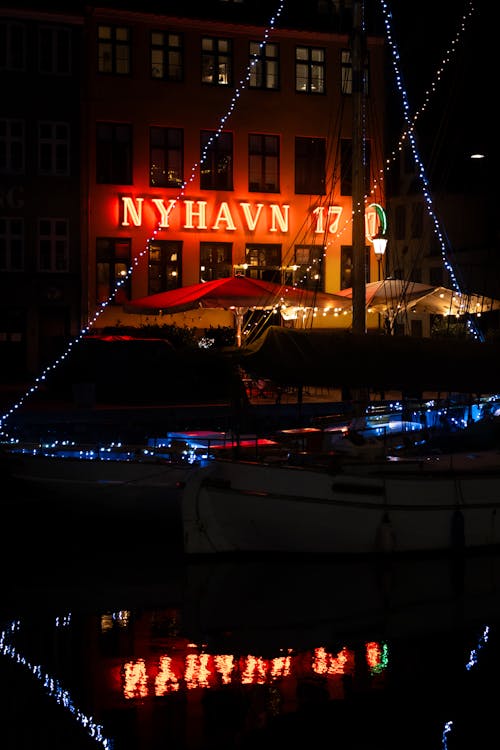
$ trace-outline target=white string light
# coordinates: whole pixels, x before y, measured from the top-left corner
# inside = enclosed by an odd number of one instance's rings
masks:
[[[445,240],[436,214],[434,210],[433,200],[431,195],[424,165],[417,148],[412,119],[410,115],[410,110],[407,91],[403,83],[403,78],[399,68],[399,53],[396,44],[393,40],[391,25],[392,15],[385,0],[381,0],[382,10],[386,32],[386,36],[392,53],[392,61],[397,87],[401,95],[405,122],[408,127],[406,131],[418,175],[421,181],[423,194],[428,213],[433,223],[436,236],[439,242],[443,265],[449,276],[453,290],[462,298],[462,294],[453,266],[448,257]],[[483,335],[475,326],[469,317],[466,325],[475,339],[484,339]]]
[[[45,381],[48,375],[64,361],[71,352],[74,345],[80,342],[94,325],[103,312],[113,300],[120,289],[131,276],[136,267],[147,251],[150,242],[154,241],[161,228],[161,219],[146,242],[145,247],[133,258],[130,266],[127,271],[115,284],[113,291],[106,300],[101,303],[93,317],[74,339],[67,346],[63,354],[43,370],[40,376],[36,378],[33,384],[0,418],[0,437],[5,438],[4,427],[9,418],[17,411],[32,394],[36,392]],[[199,162],[195,162],[192,166],[189,179],[183,182],[180,192],[173,201],[173,207],[185,193],[187,186],[193,182],[198,168],[207,158],[209,146],[219,137],[225,124],[232,114],[240,95],[246,88],[258,59],[258,55],[252,55],[244,76],[240,81],[225,113],[220,119],[215,132],[209,140],[204,149]],[[264,49],[270,34],[274,28],[283,10],[285,0],[279,0],[278,8],[275,14],[271,17],[263,34],[263,38],[259,45],[260,50]]]
[[[476,648],[472,649],[468,661],[465,666],[467,671],[470,671],[473,667],[477,665],[479,652],[488,640],[490,627],[489,626],[485,626],[484,630],[480,637]],[[447,750],[448,747],[447,742],[447,737],[453,729],[453,721],[450,720],[445,723],[442,736],[442,750]]]
[[[113,745],[112,740],[103,736],[103,727],[95,722],[93,718],[76,707],[68,690],[63,689],[59,682],[49,674],[42,671],[41,665],[33,664],[16,649],[10,641],[11,636],[20,629],[20,621],[13,621],[6,630],[0,631],[0,654],[10,658],[17,664],[28,669],[42,685],[50,697],[54,699],[56,703],[64,707],[86,731],[90,738],[99,744],[106,750],[112,750]]]

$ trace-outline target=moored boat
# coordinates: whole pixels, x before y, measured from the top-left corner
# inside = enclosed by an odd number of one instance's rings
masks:
[[[323,466],[307,467],[228,460],[219,460],[189,476],[183,491],[182,508],[185,552],[189,555],[240,553],[318,555],[357,555],[435,553],[494,547],[500,543],[500,452],[494,449],[486,451],[467,452],[352,462],[341,461]]]

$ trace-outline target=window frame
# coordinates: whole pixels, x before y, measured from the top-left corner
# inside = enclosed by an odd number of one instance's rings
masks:
[[[326,157],[327,149],[326,138],[322,137],[312,137],[296,136],[294,148],[294,190],[296,194],[305,195],[326,195]],[[309,144],[309,148],[305,149],[305,144]]]
[[[150,34],[150,54],[151,78],[155,80],[159,80],[171,82],[182,82],[184,78],[184,42],[182,34],[161,30],[152,30]],[[155,41],[155,36],[162,37],[162,41]],[[155,61],[155,53],[160,59]],[[178,43],[174,44],[174,38]],[[177,57],[177,61],[173,60]]]
[[[37,270],[42,273],[67,273],[69,270],[69,219],[65,218],[39,217],[37,224]],[[44,231],[44,224],[48,225],[48,231]],[[59,232],[58,229],[64,229],[64,232]]]
[[[223,278],[230,278],[233,274],[233,265],[232,261],[233,251],[233,244],[229,242],[206,241],[208,242],[200,242],[199,282],[205,282]]]
[[[96,184],[117,184],[128,185],[133,184],[133,129],[131,123],[120,123],[96,121]],[[99,133],[103,133],[107,129],[110,135],[108,139],[100,138]],[[120,131],[128,135],[128,139],[120,140]],[[121,174],[122,169],[126,170]],[[116,179],[120,177],[125,179]]]
[[[154,126],[150,126],[149,131],[149,183],[151,187],[163,187],[182,188],[184,185],[184,130],[181,128],[177,128]],[[156,171],[163,169],[164,179],[159,178],[155,178],[154,164],[155,166],[154,152],[158,152],[159,156],[157,159],[158,167]],[[158,138],[158,143],[154,143],[155,138],[152,136],[160,136],[161,133],[162,138]],[[170,172],[175,176],[169,177]],[[174,143],[177,137],[178,143]]]
[[[300,94],[319,95],[324,95],[326,92],[326,49],[322,47],[317,47],[302,45],[295,46],[295,91]],[[314,56],[321,52],[321,60],[315,60]],[[300,52],[305,53],[303,58],[298,56]]]
[[[98,24],[97,31],[97,70],[99,74],[106,75],[121,75],[125,76],[131,74],[132,40],[132,32],[129,26],[108,24]],[[109,37],[101,37],[100,33],[106,29],[110,31]],[[124,35],[124,39],[119,38],[120,33]],[[105,63],[106,54],[109,60]],[[109,51],[104,49],[109,46]],[[125,69],[119,69],[123,67],[125,65]]]
[[[174,240],[156,240],[148,242],[148,294],[150,295],[178,288],[182,286],[182,253],[183,245],[182,241]],[[157,251],[157,257],[152,257],[152,250]],[[177,256],[175,259],[172,258],[173,254]],[[153,273],[156,268],[157,272]],[[166,256],[170,253],[170,257]]]
[[[255,192],[280,193],[280,136],[272,134],[248,133],[248,188],[249,192]],[[274,149],[268,147],[272,141],[275,145]],[[274,173],[274,183],[269,177]],[[258,179],[254,179],[258,173]]]
[[[214,131],[202,130],[200,134],[200,189],[207,190],[233,190],[233,171],[234,149],[233,133],[229,131]],[[228,159],[226,168],[222,163],[224,159]],[[222,179],[222,175],[226,175],[226,180]],[[205,168],[208,163],[209,169]]]
[[[225,87],[232,85],[233,69],[233,47],[232,40],[227,38],[203,36],[201,40],[201,83],[204,85]]]
[[[250,41],[249,46],[250,72],[248,83],[249,89],[268,90],[276,91],[280,89],[280,49],[279,44],[275,43]]]
[[[0,216],[0,272],[18,272],[24,270],[25,262],[25,225],[23,217],[16,217]],[[19,231],[16,231],[16,224],[19,224]],[[15,262],[15,257],[19,257],[19,262]]]

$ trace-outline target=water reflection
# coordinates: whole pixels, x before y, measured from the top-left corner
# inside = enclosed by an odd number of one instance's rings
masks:
[[[465,668],[487,651],[487,662],[492,660],[492,645],[484,638],[484,624],[500,622],[499,557],[481,556],[458,560],[410,560],[381,565],[365,562],[275,562],[191,564],[163,555],[150,570],[121,567],[122,574],[111,577],[101,550],[100,565],[90,573],[87,565],[63,581],[58,575],[20,584],[2,615],[1,668],[10,693],[3,719],[7,732],[6,750],[32,747],[111,748],[115,750],[203,750],[317,746],[327,732],[328,747],[355,748],[406,748],[468,747],[459,743],[471,734],[463,704],[472,684],[476,695],[474,732],[485,731],[486,722],[477,701],[486,694],[477,675],[483,667]]]

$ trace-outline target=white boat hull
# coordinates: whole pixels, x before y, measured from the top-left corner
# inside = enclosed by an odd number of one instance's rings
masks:
[[[31,496],[39,495],[45,501],[54,500],[89,513],[96,512],[131,512],[160,511],[163,518],[173,515],[179,516],[180,488],[194,469],[188,464],[166,462],[86,459],[52,457],[23,454],[18,454],[10,462],[10,479]],[[175,505],[171,498],[176,498]]]
[[[353,467],[336,473],[327,470],[231,461],[218,461],[213,465],[195,472],[188,478],[182,500],[184,549],[187,554],[248,553],[278,553],[335,555],[437,552],[453,549],[490,547],[500,543],[500,454],[487,453],[483,455],[473,454],[424,461]]]

